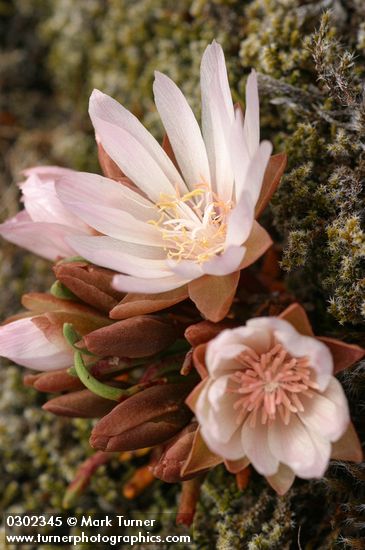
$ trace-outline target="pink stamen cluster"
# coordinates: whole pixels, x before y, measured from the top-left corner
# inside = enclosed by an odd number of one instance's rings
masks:
[[[302,412],[304,408],[299,396],[313,397],[313,390],[318,389],[317,383],[313,380],[314,372],[310,366],[307,357],[294,358],[280,344],[276,344],[269,352],[259,355],[254,350],[249,348],[236,357],[236,361],[242,365],[242,369],[231,375],[231,385],[227,391],[243,395],[234,404],[234,409],[238,412],[237,424],[241,424],[250,415],[249,424],[255,428],[257,417],[261,414],[261,423],[265,424],[270,420],[275,420],[277,412],[286,426],[288,424],[292,413]]]

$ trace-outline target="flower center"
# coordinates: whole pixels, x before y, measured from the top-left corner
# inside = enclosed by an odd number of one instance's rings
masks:
[[[230,376],[231,384],[227,391],[240,395],[234,404],[234,408],[237,413],[237,424],[241,424],[249,417],[250,426],[255,428],[257,417],[261,417],[261,423],[265,424],[279,416],[286,425],[289,423],[291,414],[304,411],[300,396],[313,397],[313,390],[318,389],[314,377],[315,373],[309,365],[308,357],[299,358],[291,357],[281,344],[276,344],[269,352],[259,355],[252,349],[245,350],[235,358],[243,367]]]
[[[156,205],[161,216],[158,221],[151,220],[149,223],[153,224],[161,232],[168,258],[178,262],[182,260],[190,260],[200,264],[209,260],[224,251],[227,228],[227,218],[233,203],[221,201],[212,191],[202,184],[194,190],[181,196],[178,191],[173,195],[161,194],[160,200]]]

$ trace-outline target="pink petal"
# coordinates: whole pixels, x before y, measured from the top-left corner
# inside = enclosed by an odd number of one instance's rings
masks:
[[[126,131],[138,141],[159,166],[173,186],[178,185],[179,190],[183,194],[187,192],[187,188],[176,168],[160,145],[150,133],[139,121],[136,117],[115,100],[98,90],[94,90],[90,97],[89,112],[92,121],[97,125],[97,120],[101,119],[114,125],[117,131],[118,127]]]
[[[171,273],[166,263],[165,259],[160,259],[161,255],[159,250],[152,247],[138,247],[113,238],[104,236],[86,237],[80,237],[79,236],[68,239],[72,246],[81,256],[95,264],[104,267],[123,273],[129,274],[136,277],[157,278],[169,277]]]
[[[293,483],[295,478],[295,474],[290,468],[283,464],[280,464],[279,467],[278,472],[272,476],[267,476],[266,478],[271,487],[281,496],[285,494],[289,490]]]
[[[59,180],[56,185],[57,194],[70,211],[100,232],[116,238],[138,244],[149,244],[155,246],[163,245],[160,232],[152,225],[146,222],[158,218],[158,212],[152,203],[126,187],[103,177],[91,174],[80,173],[71,179],[66,177]]]
[[[272,144],[267,141],[262,141],[251,159],[245,176],[245,180],[242,182],[237,191],[237,198],[239,199],[243,191],[247,191],[251,197],[252,204],[256,205],[260,194],[264,179],[265,172],[269,162],[272,151]]]
[[[131,189],[117,182],[99,175],[89,173],[78,172],[65,175],[59,178],[55,186],[57,194],[61,201],[69,207],[74,203],[87,203],[94,206],[96,211],[98,207],[106,207],[118,211],[121,217],[121,210],[127,212],[133,216],[138,220],[144,221],[148,221],[152,219],[158,219],[159,215],[154,203],[145,198]]]
[[[93,124],[107,153],[116,163],[126,175],[134,183],[151,199],[155,202],[159,202],[161,193],[170,194],[175,195],[176,191],[174,187],[163,171],[160,166],[139,141],[124,129],[99,118],[94,116]]]
[[[297,416],[292,413],[288,426],[284,425],[281,420],[278,419],[270,425],[268,433],[269,446],[273,454],[279,461],[288,466],[299,476],[305,478],[318,477],[322,476],[328,464],[329,456],[330,443],[324,439],[320,440],[314,434],[310,433]]]
[[[237,201],[240,197],[245,185],[247,172],[249,167],[251,158],[248,149],[243,130],[243,115],[241,107],[238,104],[235,108],[235,118],[232,125],[230,137],[230,147],[231,161],[234,175],[235,187],[235,195]]]
[[[233,175],[230,158],[229,145],[230,128],[234,120],[234,112],[225,63],[223,49],[214,41],[206,49],[203,55],[201,66],[202,117],[202,123],[204,139],[206,145],[212,181],[212,187],[223,201],[231,200],[233,185]]]
[[[256,204],[255,214],[258,219],[265,209],[275,191],[280,183],[281,178],[285,169],[287,161],[287,157],[285,153],[279,153],[271,157],[266,170],[259,198]]]
[[[238,427],[236,430],[228,441],[224,443],[216,439],[210,429],[209,424],[204,424],[206,425],[201,425],[201,433],[202,437],[210,450],[219,456],[225,459],[232,461],[241,460],[244,456],[244,452],[242,448],[241,437],[241,431]]]
[[[217,378],[223,375],[232,373],[241,368],[239,364],[236,360],[236,357],[247,348],[242,342],[240,336],[233,330],[228,329],[223,331],[215,338],[208,343],[207,346],[205,360],[206,358],[206,365],[209,373],[213,378]]]
[[[311,431],[315,431],[321,436],[331,441],[335,441],[339,439],[346,430],[350,420],[347,402],[345,395],[341,386],[333,376],[323,396],[316,392],[312,398],[306,397],[300,397],[305,411],[297,413],[298,415],[307,428]]]
[[[252,158],[256,151],[259,145],[260,136],[259,113],[259,101],[257,81],[257,77],[256,73],[253,69],[247,80],[246,87],[246,107],[244,121],[244,135],[250,157]]]
[[[272,346],[272,338],[269,331],[245,326],[232,329],[228,329],[223,331],[208,343],[206,354],[206,364],[210,375],[215,378],[224,374],[233,372],[242,368],[240,364],[235,359],[239,354],[249,348],[253,349],[259,353],[266,353]]]
[[[304,479],[318,478],[318,479],[323,477],[329,465],[330,458],[331,454],[332,444],[326,439],[320,436],[315,432],[311,431],[310,436],[312,440],[316,450],[316,457],[314,463],[307,467],[303,469],[299,475]]]
[[[183,94],[171,79],[159,72],[155,72],[154,92],[156,105],[167,133],[178,163],[187,184],[190,189],[194,189],[198,185],[204,183],[210,185],[210,174],[208,160],[204,142],[197,121]]]
[[[248,238],[252,230],[254,221],[254,206],[252,202],[251,196],[247,191],[243,191],[236,205],[231,212],[228,219],[226,242],[229,246],[235,245],[238,246],[242,245]]]
[[[272,452],[268,443],[268,428],[266,424],[261,424],[259,420],[254,428],[250,427],[250,417],[248,417],[242,428],[241,435],[242,446],[244,453],[249,459],[255,469],[261,474],[267,476],[273,475],[278,471],[279,462],[276,456]]]
[[[59,257],[66,257],[75,255],[75,250],[66,242],[66,238],[70,236],[80,234],[80,231],[73,228],[55,223],[35,222],[29,220],[29,216],[24,211],[0,225],[0,235],[7,240],[36,254],[51,260],[55,260]]]
[[[174,273],[190,281],[203,276],[204,272],[201,264],[199,264],[193,261],[187,260],[183,260],[178,262],[171,260],[167,260],[167,264]]]
[[[6,357],[11,360],[23,366],[39,370],[54,370],[71,366],[73,363],[73,353],[70,347],[69,350],[65,341],[64,349],[57,346],[52,343],[44,336],[43,332],[36,327],[31,318],[27,318],[18,320],[0,327],[0,356]]]
[[[113,288],[122,292],[143,293],[141,294],[150,293],[161,293],[181,287],[190,282],[176,275],[160,278],[162,279],[149,279],[127,276],[129,275],[116,275],[113,279]]]
[[[229,443],[234,434],[238,428],[236,421],[237,412],[233,410],[233,405],[236,400],[233,396],[228,396],[226,400],[222,403],[220,407],[216,410],[211,406],[206,422],[209,426],[209,430],[213,438],[222,445]],[[241,449],[241,451],[241,457],[243,454]],[[225,454],[221,455],[225,457]],[[197,406],[197,411],[199,410]]]
[[[221,255],[217,255],[210,260],[202,264],[202,268],[204,273],[209,275],[222,276],[228,275],[237,271],[239,268],[246,251],[246,247],[236,246],[229,246]]]
[[[28,177],[26,181],[20,185],[22,192],[22,198],[26,210],[34,222],[45,222],[56,223],[80,229],[83,234],[87,229],[84,223],[64,207],[57,196],[55,189],[55,178],[47,178],[44,176],[40,177],[34,173]],[[73,175],[69,177],[75,177],[76,172],[66,170],[55,177],[61,177],[64,173]]]
[[[74,171],[70,169],[53,165],[48,166],[37,166],[28,168],[22,171],[22,175],[23,174],[27,176],[36,175],[43,179],[52,178],[54,179],[67,173],[74,173]]]

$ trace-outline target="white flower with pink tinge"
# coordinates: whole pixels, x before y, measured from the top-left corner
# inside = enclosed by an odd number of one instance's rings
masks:
[[[48,371],[73,366],[73,351],[62,336],[62,330],[60,329],[56,338],[47,336],[37,322],[42,316],[19,319],[0,327],[0,355],[9,359],[15,363],[22,366],[41,371]]]
[[[182,299],[190,295],[204,315],[214,320],[224,317],[232,301],[239,277],[239,271],[260,257],[271,244],[271,239],[254,218],[267,202],[280,179],[285,163],[285,155],[269,158],[273,147],[266,140],[260,143],[258,90],[255,71],[249,76],[246,89],[246,110],[244,120],[241,109],[233,106],[222,48],[214,41],[205,51],[201,62],[202,131],[183,94],[169,77],[156,72],[154,86],[155,101],[169,140],[163,148],[132,114],[111,98],[96,89],[91,96],[89,110],[99,144],[119,169],[124,182],[86,173],[65,175],[56,185],[59,198],[68,210],[99,232],[99,236],[78,236],[69,238],[68,242],[81,256],[98,265],[117,271],[113,285],[120,291],[134,293],[163,293],[190,286]],[[268,174],[264,194],[259,201],[266,170]],[[207,291],[192,284],[202,278]]]
[[[271,317],[250,319],[243,327],[225,330],[207,344],[205,354],[206,376],[187,401],[195,413],[200,425],[201,435],[209,449],[224,460],[229,470],[236,473],[251,463],[281,495],[293,484],[295,475],[305,479],[323,477],[331,457],[356,459],[361,460],[361,450],[350,421],[347,401],[341,385],[333,375],[334,363],[330,348],[317,338],[299,333],[287,320]],[[347,353],[362,357],[364,349],[338,343],[336,349],[345,349]],[[336,444],[346,433],[347,443]]]
[[[76,252],[65,238],[75,235],[89,234],[93,231],[72,213],[68,211],[58,198],[55,191],[55,181],[64,174],[72,176],[75,172],[64,168],[54,166],[32,167],[24,172],[26,180],[19,185],[22,192],[22,200],[25,208],[16,215],[0,225],[0,235],[9,241],[47,259],[54,260],[60,257],[74,256]]]

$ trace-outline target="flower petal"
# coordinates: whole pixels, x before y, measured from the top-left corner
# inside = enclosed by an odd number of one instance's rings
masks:
[[[335,441],[339,439],[346,430],[350,420],[346,397],[340,384],[333,376],[329,385],[323,395],[316,392],[311,398],[304,396],[300,398],[305,411],[297,413],[303,423],[311,432],[313,431],[330,441]],[[335,402],[333,396],[335,396]]]
[[[81,172],[76,172],[59,177],[55,186],[56,192],[62,203],[67,204],[67,208],[72,208],[73,203],[87,203],[95,207],[95,216],[97,213],[97,208],[103,207],[118,210],[120,218],[122,215],[120,211],[125,211],[137,219],[143,221],[148,221],[152,219],[158,219],[159,216],[154,204],[150,201],[131,189],[115,181],[96,174]]]
[[[322,477],[328,464],[330,449],[330,443],[323,439],[321,440],[311,433],[307,429],[296,415],[292,414],[288,425],[283,425],[282,421],[277,419],[270,427],[268,433],[269,446],[271,451],[278,460],[292,469],[298,476],[306,478],[317,477]]]
[[[35,222],[41,222],[56,223],[80,229],[83,234],[86,230],[85,224],[63,206],[58,197],[55,190],[55,177],[38,176],[39,175],[33,172],[20,186],[22,193],[22,198],[25,208],[31,219]],[[64,169],[56,177],[59,178],[69,174],[71,178],[76,176],[77,172]]]
[[[195,304],[204,317],[214,322],[217,322],[224,318],[230,309],[239,280],[240,273],[237,271],[223,277],[205,276],[189,283],[189,294],[190,298]]]
[[[223,253],[214,257],[210,260],[202,264],[202,268],[204,273],[208,275],[222,276],[229,275],[234,272],[238,271],[246,252],[246,248],[241,246],[229,246]]]
[[[261,474],[267,476],[273,475],[278,471],[279,462],[276,456],[272,452],[268,443],[268,429],[267,424],[262,424],[258,421],[254,428],[250,427],[250,416],[249,416],[242,427],[241,434],[242,448],[245,454],[249,459],[255,469]]]
[[[266,171],[272,150],[272,144],[268,141],[262,141],[250,161],[247,170],[243,175],[235,173],[235,181],[237,182],[236,193],[237,200],[239,200],[243,191],[247,191],[251,197],[252,204],[256,205],[262,188],[265,172]]]
[[[203,135],[207,150],[212,183],[212,187],[223,201],[228,201],[232,198],[233,182],[233,176],[229,148],[230,128],[234,120],[234,112],[225,63],[223,51],[220,45],[214,41],[206,49],[203,55],[201,65],[202,120]]]
[[[186,193],[187,189],[179,173],[165,152],[156,140],[140,122],[135,116],[115,100],[100,91],[95,89],[91,94],[89,106],[89,114],[95,126],[98,126],[98,118],[114,125],[117,133],[119,128],[125,131],[138,141],[138,142],[162,170],[165,175],[175,188],[176,184],[182,193]]]
[[[257,81],[257,75],[255,70],[252,70],[247,80],[246,87],[246,106],[243,131],[245,140],[250,158],[252,158],[255,154],[259,145],[260,137],[259,112],[259,101]]]
[[[159,202],[161,193],[168,194],[175,194],[176,190],[159,165],[139,141],[124,129],[99,118],[94,116],[93,123],[105,150],[121,169],[149,198],[155,202]]]
[[[57,346],[46,338],[41,330],[33,323],[31,318],[27,318],[18,320],[0,327],[0,356],[6,357],[11,360],[20,365],[38,370],[53,370],[71,366],[73,362],[73,353],[71,348],[67,349],[66,341],[64,349]]]
[[[172,80],[162,73],[155,72],[155,79],[153,87],[155,96],[155,102],[171,144],[176,158],[185,180],[190,189],[194,189],[198,185],[203,183],[210,185],[210,176],[208,160],[204,142],[201,133],[200,129],[195,117],[184,96],[180,90]]]
[[[228,441],[224,443],[221,441],[216,439],[213,434],[208,423],[205,422],[201,427],[201,434],[209,449],[213,452],[225,459],[235,461],[244,458],[244,452],[242,448],[241,435],[241,431],[238,427],[232,436]],[[198,414],[197,416],[198,420],[199,420]]]
[[[159,311],[172,306],[184,300],[188,297],[188,291],[187,287],[180,287],[180,288],[157,294],[127,294],[123,300],[111,310],[109,315],[111,319],[124,319],[133,316]]]
[[[113,287],[121,292],[142,293],[140,294],[151,293],[162,293],[179,288],[190,282],[182,278],[177,275],[167,276],[160,279],[155,278],[153,279],[139,278],[126,275],[116,275],[113,280]]]
[[[283,464],[280,464],[277,473],[272,476],[267,476],[266,478],[271,487],[281,496],[285,494],[289,490],[293,483],[295,478],[294,472],[287,466]]]
[[[241,365],[236,360],[237,355],[238,355],[247,348],[242,342],[238,329],[226,329],[220,333],[217,337],[210,341],[207,345],[205,360],[209,375],[214,379],[241,369]]]
[[[81,173],[71,180],[63,177],[57,184],[57,192],[60,198],[67,208],[98,231],[115,238],[138,244],[148,244],[154,246],[162,246],[163,242],[159,231],[152,225],[146,222],[154,219],[158,216],[158,212],[151,203],[130,189],[117,183],[97,175]]]
[[[157,248],[145,246],[133,245],[107,236],[83,237],[78,236],[70,238],[70,242],[73,248],[83,257],[95,264],[104,267],[123,273],[138,277],[154,278],[161,278],[170,276],[171,272],[168,267],[161,251]]]
[[[80,234],[80,231],[71,227],[56,223],[36,222],[31,221],[28,214],[22,210],[19,214],[0,225],[0,235],[7,240],[36,254],[50,260],[55,260],[59,257],[66,257],[75,255],[75,251],[66,241],[67,237]]]
[[[254,220],[254,206],[252,202],[251,196],[248,192],[244,190],[241,195],[236,205],[232,210],[229,216],[227,226],[226,244],[229,246],[241,246],[247,239],[252,231]]]

